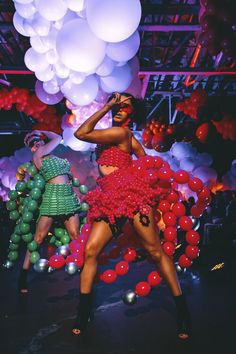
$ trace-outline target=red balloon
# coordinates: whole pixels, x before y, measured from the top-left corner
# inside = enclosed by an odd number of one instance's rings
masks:
[[[191,260],[192,260],[198,257],[199,255],[200,250],[199,249],[197,246],[193,245],[188,245],[185,250],[185,253],[187,257]]]
[[[198,194],[198,199],[201,200],[205,200],[210,197],[210,191],[207,187],[203,187],[202,189]]]
[[[131,262],[135,260],[137,255],[137,253],[134,249],[128,248],[125,253],[124,256],[124,260],[128,262]]]
[[[79,242],[77,243],[83,245],[84,246],[86,245],[88,238],[88,234],[84,234],[82,233],[77,237],[76,241]]]
[[[70,242],[68,246],[69,246],[69,248],[71,251],[71,253],[83,253],[84,251],[84,244],[82,243],[78,243],[78,241],[76,240],[74,240]]]
[[[128,262],[124,261],[119,261],[121,262],[118,262],[115,268],[115,270],[117,274],[118,275],[122,276],[126,274],[127,274],[127,273],[129,270],[129,266]]]
[[[162,279],[158,272],[154,271],[150,272],[147,279],[149,284],[152,286],[156,286],[159,285]]]
[[[179,202],[176,203],[172,206],[172,210],[177,217],[181,217],[181,216],[185,215],[186,209],[183,203]]]
[[[144,146],[148,149],[152,149],[152,142],[153,134],[150,130],[149,128],[144,128],[142,135],[142,141]]]
[[[91,227],[92,225],[87,223],[83,225],[81,229],[81,233],[85,234],[89,234],[91,229]]]
[[[192,260],[191,260],[184,254],[180,256],[178,262],[179,266],[183,268],[187,268],[191,266],[192,264]]]
[[[174,226],[176,223],[176,217],[174,213],[172,212],[168,212],[163,215],[163,219],[164,223],[168,226]]]
[[[200,217],[201,216],[203,211],[202,208],[198,207],[197,205],[193,205],[190,210],[191,215],[196,218]]]
[[[174,179],[177,183],[182,184],[187,183],[189,180],[189,175],[186,171],[182,170],[179,170],[175,172],[173,178],[174,176]]]
[[[178,193],[174,192],[176,191],[171,191],[167,197],[166,199],[171,203],[175,203],[179,200],[179,196]]]
[[[189,230],[186,234],[186,240],[189,244],[194,246],[198,244],[200,240],[200,236],[198,232],[194,230]]]
[[[202,124],[197,128],[196,133],[196,137],[197,137],[199,141],[204,142],[206,142],[209,136],[210,131],[210,127],[208,123],[204,123]]]
[[[193,191],[196,192],[197,192],[202,189],[203,185],[202,181],[199,178],[195,177],[193,178],[191,178],[188,183],[189,188]]]
[[[177,231],[176,228],[172,227],[173,226],[168,226],[164,231],[164,237],[165,241],[167,241],[171,242],[175,241],[177,235]]]
[[[83,255],[79,254],[72,254],[68,256],[67,256],[66,260],[66,264],[70,263],[71,262],[75,263],[78,267],[79,268],[81,268],[82,267],[84,263],[84,259]]]
[[[137,295],[142,297],[146,296],[150,293],[151,289],[151,287],[149,283],[144,281],[137,283],[135,289],[135,291]]]
[[[186,216],[183,216],[179,218],[179,225],[183,230],[187,231],[191,229],[192,229],[193,225],[193,223],[190,217]]]
[[[171,242],[165,242],[162,246],[162,247],[164,251],[168,256],[172,256],[173,255],[175,251],[175,247],[173,243]]]
[[[162,166],[163,162],[163,160],[159,157],[155,157],[154,160],[154,168],[158,169]]]
[[[114,270],[110,269],[107,270],[102,273],[102,274],[101,278],[104,282],[109,284],[114,282],[116,280],[117,276],[116,272]]]
[[[158,205],[158,209],[165,213],[166,211],[167,213],[170,209],[170,204],[167,200],[164,200],[160,201]]]
[[[58,269],[64,266],[65,264],[65,260],[63,256],[61,255],[54,255],[50,257],[49,261],[49,265],[54,268],[57,269]]]
[[[157,176],[159,179],[167,181],[172,177],[173,173],[170,168],[166,167],[168,168],[164,167],[162,167],[158,170],[157,175]]]

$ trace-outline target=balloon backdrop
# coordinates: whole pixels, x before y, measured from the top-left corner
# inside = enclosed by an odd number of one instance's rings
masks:
[[[65,1],[61,0],[37,0],[26,2],[14,1],[16,11],[13,18],[13,24],[17,31],[24,36],[30,37],[31,46],[25,54],[25,63],[28,68],[33,71],[40,82],[36,83],[36,95],[43,102],[49,104],[55,104],[65,97],[76,105],[85,106],[93,102],[99,94],[99,89],[106,92],[125,91],[137,77],[137,72],[133,60],[139,48],[140,42],[139,34],[137,30],[141,17],[141,7],[140,0],[116,0],[112,1],[106,0],[69,0]],[[135,60],[137,67],[137,56]]]

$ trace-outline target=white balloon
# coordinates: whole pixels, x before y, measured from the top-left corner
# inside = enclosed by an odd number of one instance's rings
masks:
[[[26,52],[24,58],[25,63],[28,69],[32,70],[33,71],[42,71],[46,69],[48,65],[48,63],[44,54],[37,53],[33,48],[29,48]]]
[[[175,142],[172,146],[170,150],[171,154],[180,160],[183,158],[188,157],[192,157],[196,155],[196,150],[190,143],[186,142]]]
[[[18,32],[22,35],[25,36],[29,36],[29,35],[25,29],[24,26],[24,19],[16,12],[15,11],[13,18],[13,24],[17,31]]]
[[[105,57],[105,53],[106,43],[95,36],[90,29],[86,21],[81,19],[75,19],[65,24],[63,28],[59,32],[57,37],[56,44],[57,51],[63,63],[69,68],[73,70],[81,72],[85,72],[94,69],[99,66]]]
[[[192,173],[193,173],[194,177],[197,177],[201,179],[204,184],[206,184],[210,182],[211,180],[215,181],[217,179],[217,175],[216,171],[212,168],[207,166],[202,166],[200,167],[196,167],[198,168],[194,169]]]
[[[106,76],[111,74],[115,66],[115,62],[107,56],[106,56],[103,61],[101,65],[97,68],[96,73],[98,75],[102,76]]]
[[[64,79],[68,78],[70,73],[70,69],[63,64],[59,59],[55,64],[54,67],[56,75],[60,78],[64,78]]]
[[[54,27],[58,29],[59,31],[65,23],[77,18],[78,18],[78,16],[75,12],[68,10],[66,13],[66,14],[63,18],[59,20],[54,23]]]
[[[82,11],[84,8],[85,4],[85,0],[66,0],[67,7],[71,10],[74,11]]]
[[[31,23],[36,33],[40,36],[47,36],[49,33],[51,26],[51,22],[42,17],[38,12],[37,14],[35,14],[34,18],[33,18]]]
[[[63,140],[65,145],[69,146],[72,150],[79,151],[87,151],[92,149],[93,144],[81,141],[74,136],[75,129],[73,128],[66,128],[63,132]]]
[[[138,50],[140,45],[140,38],[139,33],[140,32],[136,31],[130,37],[123,41],[116,43],[109,43],[107,47],[106,52],[107,56],[114,60],[119,62],[123,61],[127,61],[134,57]]]
[[[30,37],[30,43],[32,47],[37,53],[41,53],[42,54],[47,52],[48,50],[48,49],[45,45],[41,37],[37,36],[32,36],[34,37]]]
[[[139,0],[86,0],[86,10],[88,23],[95,35],[105,41],[110,42],[119,42],[124,40],[131,36],[134,33],[138,26],[141,18],[141,5]]]
[[[41,16],[50,21],[55,21],[59,20],[65,15],[67,11],[67,7],[63,0],[35,0],[35,4],[37,9]]]
[[[72,83],[76,84],[80,84],[85,80],[86,76],[86,74],[85,73],[81,73],[73,71],[70,74],[70,79]]]
[[[58,32],[55,28],[51,28],[51,29],[47,36],[43,36],[42,39],[42,40],[47,48],[50,49],[54,49],[55,51],[56,44],[56,40],[58,33]]]
[[[97,80],[95,76],[91,75],[91,76],[86,77],[82,84],[73,84],[70,79],[65,82],[61,88],[62,91],[68,100],[69,100],[74,104],[83,106],[86,105],[90,104],[96,98],[98,91],[98,84]]]
[[[51,79],[51,80],[43,82],[43,88],[45,91],[46,92],[50,94],[55,94],[59,92],[60,90],[60,88],[57,81],[55,77]]]
[[[180,160],[180,168],[185,170],[189,172],[193,171],[193,170],[195,167],[195,160],[193,158],[187,157],[188,158],[184,158]]]
[[[46,60],[47,60],[49,64],[55,64],[58,60],[59,58],[57,52],[56,54],[56,50],[52,49],[51,49],[44,55],[46,56]]]
[[[47,104],[49,105],[53,105],[58,103],[62,100],[63,96],[64,95],[60,92],[57,93],[53,95],[47,93],[43,88],[43,84],[41,81],[37,80],[35,86],[35,92],[37,96],[42,102]]]
[[[23,26],[25,31],[27,34],[27,36],[36,36],[37,34],[33,27],[32,23],[32,19],[25,19],[23,22]]]
[[[13,1],[21,4],[28,4],[34,1],[32,0],[15,0]]]
[[[37,72],[36,70],[35,74],[36,78],[41,81],[48,81],[52,79],[55,75],[54,70],[53,72],[52,67],[53,66],[49,65],[48,66],[45,70]]]
[[[15,2],[15,6],[16,10],[19,14],[21,16],[26,19],[29,18],[35,14],[36,10],[35,6],[31,3],[27,4],[20,4],[19,2]]]
[[[122,92],[126,90],[129,86],[131,84],[132,78],[131,70],[128,64],[125,65],[121,67],[116,67],[111,74],[105,77],[101,77],[100,80],[100,85],[103,91],[108,92],[106,93],[111,93],[115,91]]]

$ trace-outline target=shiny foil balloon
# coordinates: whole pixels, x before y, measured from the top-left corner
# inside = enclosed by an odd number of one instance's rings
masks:
[[[14,262],[10,260],[6,260],[3,264],[3,266],[2,264],[3,268],[9,269],[13,267],[14,263]]]
[[[56,254],[61,255],[65,257],[69,255],[70,254],[70,250],[68,246],[63,245],[59,247],[58,247],[56,251]]]
[[[75,274],[78,270],[78,266],[73,262],[69,262],[71,263],[66,264],[65,268],[65,272],[70,275],[71,275]]]
[[[122,299],[124,303],[124,304],[129,305],[134,305],[137,301],[137,296],[133,290],[128,290],[122,297]]]
[[[49,263],[47,259],[39,259],[39,260],[35,262],[34,266],[33,266],[35,271],[39,273],[42,273],[47,271],[48,269],[48,267]]]

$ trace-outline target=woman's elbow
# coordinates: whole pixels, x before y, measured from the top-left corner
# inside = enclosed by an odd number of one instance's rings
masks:
[[[80,140],[84,140],[85,137],[84,134],[78,131],[74,132],[75,139],[76,138]]]

